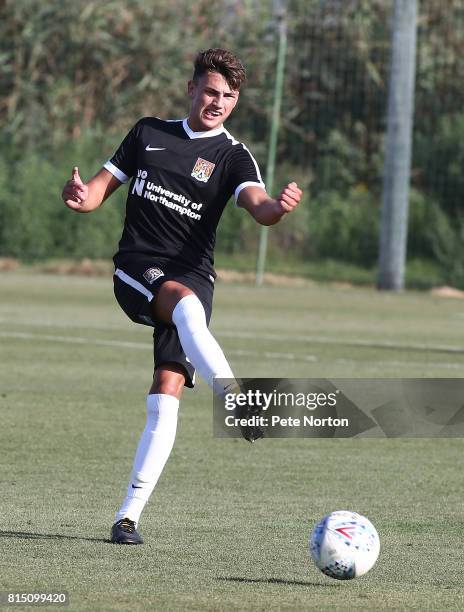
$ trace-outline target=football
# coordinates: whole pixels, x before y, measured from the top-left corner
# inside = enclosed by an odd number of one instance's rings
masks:
[[[352,511],[334,511],[323,517],[314,528],[311,534],[309,544],[309,551],[316,565],[325,575],[338,580],[349,580],[366,574],[374,565],[378,557],[380,549],[380,543],[378,534],[374,526],[366,517]]]

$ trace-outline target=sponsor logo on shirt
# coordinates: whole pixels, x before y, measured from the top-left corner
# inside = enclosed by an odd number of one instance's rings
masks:
[[[159,277],[164,276],[164,272],[160,269],[155,267],[156,268],[151,268],[146,270],[143,274],[144,278],[146,279],[149,284],[153,284]]]
[[[201,158],[198,158],[191,173],[191,176],[201,182],[206,183],[209,179],[215,167],[215,164]]]

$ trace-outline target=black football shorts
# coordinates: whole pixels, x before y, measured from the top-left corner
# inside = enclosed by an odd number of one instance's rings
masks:
[[[114,275],[114,290],[115,296],[121,308],[132,321],[153,327],[154,355],[154,365],[155,369],[164,363],[172,362],[182,365],[186,373],[185,387],[193,387],[195,382],[195,370],[183,351],[176,328],[153,318],[150,307],[151,301],[155,299],[158,291],[163,282],[170,280],[178,281],[193,291],[200,300],[205,310],[206,318],[208,325],[211,317],[214,287],[214,279],[209,280],[193,270],[188,270],[168,261],[157,260],[144,256],[126,256],[116,263]]]

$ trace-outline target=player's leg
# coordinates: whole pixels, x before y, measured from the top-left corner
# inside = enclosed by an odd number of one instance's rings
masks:
[[[183,350],[193,366],[215,392],[221,394],[226,389],[214,379],[233,379],[234,376],[221,348],[211,333],[208,328],[205,310],[200,300],[193,291],[177,281],[166,281],[161,286],[152,304],[152,311],[155,318],[169,324],[173,323],[176,327]]]
[[[173,447],[176,433],[179,402],[186,378],[183,366],[176,363],[164,363],[155,369],[154,379],[147,398],[147,409],[146,424],[139,441],[125,499],[116,516],[116,521],[112,529],[112,542],[122,544],[139,544],[143,542],[136,529],[140,516],[156,485]]]
[[[208,330],[207,325],[211,313],[212,289],[203,296],[205,307],[192,290],[175,281],[165,281],[157,291],[152,293],[148,288],[142,286],[143,277],[130,270],[135,279],[125,273],[122,280],[115,276],[115,294],[122,308],[131,319],[137,322],[157,322],[154,337],[155,374],[154,382],[147,399],[147,423],[139,443],[125,500],[117,514],[116,522],[112,529],[112,541],[124,544],[139,544],[143,542],[135,529],[141,513],[156,484],[169,455],[175,438],[179,400],[183,385],[193,387],[195,368],[213,386],[214,377],[234,378],[230,368],[219,346]]]

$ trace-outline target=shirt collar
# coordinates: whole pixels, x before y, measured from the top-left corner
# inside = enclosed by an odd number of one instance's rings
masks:
[[[183,127],[188,136],[192,139],[199,138],[203,138],[216,136],[224,132],[225,129],[222,124],[218,129],[211,130],[200,132],[192,131],[188,124],[188,118],[184,118],[182,122]]]

